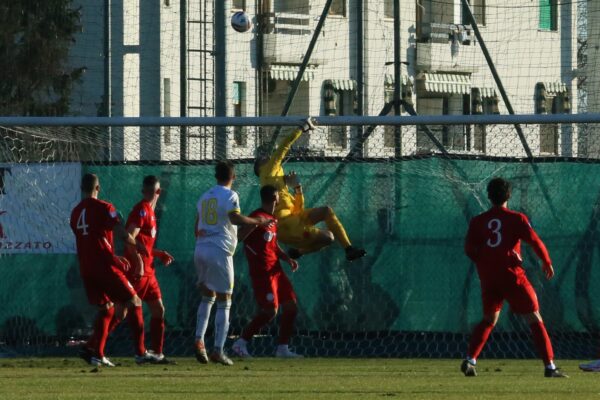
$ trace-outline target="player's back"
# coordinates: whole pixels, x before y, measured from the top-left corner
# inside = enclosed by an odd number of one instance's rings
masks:
[[[465,246],[467,253],[476,263],[481,278],[488,278],[493,279],[505,273],[513,275],[523,273],[521,266],[522,262],[520,244],[522,239],[526,238],[527,232],[530,228],[526,215],[500,207],[494,207],[489,210],[477,216],[471,220]]]
[[[118,221],[118,217],[115,209],[110,203],[93,198],[85,198],[72,210],[70,221],[70,226],[76,237],[76,244],[78,256],[82,270],[99,267],[109,267],[114,251],[112,228]]]
[[[240,211],[239,204],[239,199],[237,193],[230,189],[220,185],[215,185],[201,196],[197,204],[198,217],[198,223],[197,230],[203,231],[203,235],[197,238],[196,245],[212,245],[220,248],[230,254],[233,254],[237,245],[237,227],[230,222],[229,213]]]

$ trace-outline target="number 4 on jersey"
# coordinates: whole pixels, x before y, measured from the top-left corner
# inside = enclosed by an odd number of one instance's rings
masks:
[[[88,230],[86,229],[90,226],[86,223],[86,209],[84,208],[81,212],[77,221],[77,226],[76,226],[78,230],[81,230],[83,235],[88,235]]]

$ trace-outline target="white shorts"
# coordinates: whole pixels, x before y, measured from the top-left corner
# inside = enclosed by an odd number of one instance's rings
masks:
[[[198,278],[197,285],[203,285],[208,289],[217,293],[223,293],[232,294],[234,285],[234,276],[233,257],[227,252],[215,246],[210,245],[197,245],[195,249],[194,260]]]

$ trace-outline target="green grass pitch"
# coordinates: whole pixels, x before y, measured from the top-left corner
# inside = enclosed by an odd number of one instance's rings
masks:
[[[396,359],[340,359],[318,358],[291,361],[261,358],[237,362],[233,367],[214,365],[201,365],[191,358],[177,358],[177,365],[162,366],[152,365],[136,366],[131,359],[115,359],[123,365],[116,368],[95,369],[77,359],[40,358],[34,359],[0,359],[0,399],[117,399],[121,400],[220,399],[372,399],[393,398],[416,399],[551,399],[562,398],[570,400],[600,398],[600,374],[580,372],[577,367],[578,361],[561,361],[560,366],[570,375],[569,379],[543,379],[543,368],[538,360],[480,360],[478,367],[479,377],[465,378],[459,371],[460,360]]]

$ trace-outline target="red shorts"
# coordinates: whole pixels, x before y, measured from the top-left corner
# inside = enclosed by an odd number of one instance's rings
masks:
[[[290,302],[296,302],[296,295],[289,279],[285,273],[281,270],[270,274],[260,275],[251,277],[255,298],[260,308],[265,309],[278,308],[280,304],[284,304]]]
[[[154,274],[143,276],[138,280],[133,283],[134,288],[141,300],[148,302],[157,300],[162,298],[161,292],[156,276]]]
[[[484,314],[489,315],[502,310],[504,300],[508,301],[513,313],[518,314],[527,314],[535,312],[539,310],[539,306],[537,296],[534,289],[526,277],[519,277],[516,282],[504,285],[494,284],[486,285],[482,284],[482,297]]]
[[[92,273],[82,273],[82,279],[87,295],[89,303],[95,305],[102,305],[112,301],[116,303],[123,303],[130,300],[136,293],[133,287],[121,270],[115,267],[108,269],[102,269],[96,268]]]

